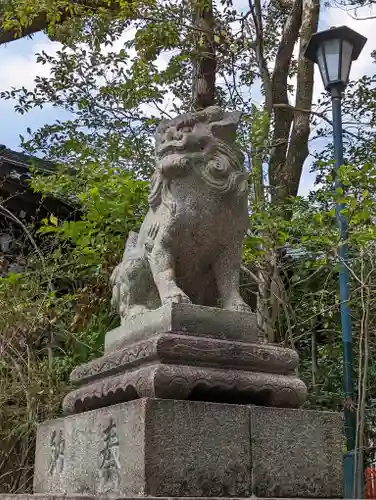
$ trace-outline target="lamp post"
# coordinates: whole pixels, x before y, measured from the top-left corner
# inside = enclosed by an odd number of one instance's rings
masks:
[[[336,188],[342,187],[338,177],[338,169],[343,163],[342,119],[341,114],[341,96],[348,83],[352,61],[357,59],[367,40],[365,37],[345,26],[341,26],[313,34],[305,52],[305,57],[318,64],[325,89],[331,94],[332,102],[334,148],[336,175]],[[350,311],[348,306],[349,294],[349,274],[347,264],[347,222],[342,212],[345,207],[341,202],[336,205],[336,215],[340,231],[341,241],[339,252],[340,267],[339,276],[341,324],[342,332],[345,404],[344,414],[345,418],[345,432],[347,448],[344,465],[345,493],[345,498],[353,498],[355,490],[354,485],[354,478],[356,474],[355,446],[356,426],[356,420],[355,415],[350,406],[353,396],[352,349],[352,332]]]

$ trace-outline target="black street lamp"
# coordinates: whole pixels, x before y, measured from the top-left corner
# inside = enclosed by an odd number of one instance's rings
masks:
[[[347,85],[352,62],[358,58],[367,40],[366,38],[346,26],[341,26],[313,34],[305,51],[305,57],[318,64],[325,89],[333,94],[332,90],[335,89],[335,93],[342,92]]]
[[[343,154],[341,105],[341,96],[348,83],[352,61],[358,58],[367,40],[365,37],[345,26],[341,26],[313,34],[305,52],[305,57],[318,64],[325,89],[331,94],[332,100],[333,128],[335,162],[336,170],[336,188],[342,187],[338,178],[338,169],[344,163]],[[347,221],[343,214],[344,204],[338,203],[336,207],[336,216],[340,230],[341,242],[339,249],[340,268],[339,276],[341,311],[341,319],[343,354],[345,405],[344,413],[345,417],[345,431],[347,446],[347,451],[344,464],[345,498],[353,498],[355,493],[354,482],[356,474],[357,463],[355,450],[356,422],[355,414],[351,407],[353,399],[352,342],[352,331],[350,311],[348,306],[349,296],[349,278],[347,250]]]

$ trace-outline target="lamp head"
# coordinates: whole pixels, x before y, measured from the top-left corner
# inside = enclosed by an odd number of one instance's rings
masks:
[[[330,91],[334,86],[343,92],[348,83],[352,61],[356,60],[359,56],[367,40],[368,39],[346,26],[335,27],[313,34],[303,56],[318,64],[325,89]]]

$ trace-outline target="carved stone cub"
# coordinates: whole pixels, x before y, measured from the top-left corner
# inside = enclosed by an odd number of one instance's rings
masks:
[[[172,120],[162,122],[156,132],[156,168],[152,178],[149,199],[150,208],[138,234],[133,232],[129,234],[122,262],[115,268],[111,280],[113,287],[113,305],[118,308],[123,324],[130,317],[171,302],[191,302],[195,304],[239,311],[250,311],[238,292],[243,240],[248,226],[248,200],[247,177],[243,165],[243,156],[235,144],[236,132],[240,116],[237,112],[226,112],[217,106],[180,116]]]

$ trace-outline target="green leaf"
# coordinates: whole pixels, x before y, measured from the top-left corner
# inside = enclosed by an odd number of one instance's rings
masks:
[[[51,214],[49,219],[52,225],[53,224],[54,226],[58,226],[58,218],[56,216],[52,215]]]

